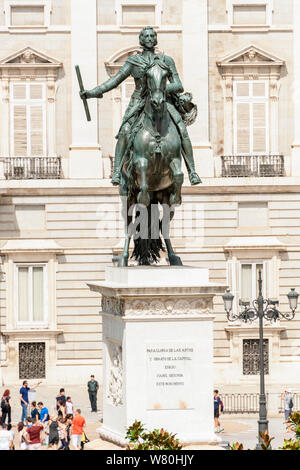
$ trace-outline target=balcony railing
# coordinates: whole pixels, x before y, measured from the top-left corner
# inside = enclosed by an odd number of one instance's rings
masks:
[[[281,177],[285,176],[284,159],[284,155],[262,155],[256,156],[221,156],[222,164],[222,177]]]
[[[221,395],[222,400],[224,405],[224,414],[257,414],[259,411],[259,393],[232,393],[230,394],[225,394]],[[267,404],[268,402],[268,393],[266,396]]]
[[[1,160],[4,162],[4,175],[6,180],[35,179],[60,179],[62,176],[61,157],[6,157]]]

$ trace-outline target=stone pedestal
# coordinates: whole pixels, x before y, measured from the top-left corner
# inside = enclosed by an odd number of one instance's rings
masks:
[[[99,430],[100,437],[122,445],[126,444],[125,438],[126,430],[136,419],[145,424],[147,429],[163,428],[172,433],[176,433],[182,443],[217,443],[221,440],[214,434],[213,404],[213,298],[215,294],[224,292],[224,286],[216,286],[208,283],[208,270],[190,267],[180,267],[160,266],[151,267],[106,268],[106,281],[102,283],[89,284],[90,290],[102,293],[103,345],[103,425]]]

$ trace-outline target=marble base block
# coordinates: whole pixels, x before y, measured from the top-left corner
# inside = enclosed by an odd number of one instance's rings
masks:
[[[103,425],[98,431],[102,438],[122,445],[126,444],[126,429],[136,420],[143,422],[147,429],[162,428],[171,433],[176,433],[181,442],[185,444],[219,443],[220,439],[214,434],[213,402],[213,296],[224,292],[225,286],[212,285],[208,281],[208,270],[184,266],[180,267],[150,267],[106,268],[106,281],[102,283],[89,284],[90,289],[102,295],[103,340],[103,359],[104,363],[103,380]]]

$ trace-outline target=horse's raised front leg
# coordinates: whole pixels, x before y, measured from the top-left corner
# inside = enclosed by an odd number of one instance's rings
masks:
[[[181,160],[179,159],[173,159],[170,165],[173,175],[173,184],[174,190],[172,194],[170,196],[170,205],[181,205],[182,201],[181,194],[181,189],[183,184],[184,178],[183,171],[182,173],[181,166]]]
[[[135,160],[135,165],[139,172],[141,180],[140,187],[140,191],[138,195],[137,200],[138,204],[142,204],[147,207],[150,203],[150,196],[148,190],[147,175],[148,165],[148,161],[146,158],[142,157],[136,157]]]

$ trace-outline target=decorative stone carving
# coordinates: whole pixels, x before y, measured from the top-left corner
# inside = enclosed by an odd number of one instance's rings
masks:
[[[120,315],[124,315],[125,310],[124,306],[125,307],[124,301],[125,300],[114,297],[110,297],[102,296],[102,300],[101,304],[102,310],[105,313]]]
[[[113,343],[108,343],[109,354],[111,362],[111,366],[109,376],[108,390],[107,394],[107,398],[114,406],[118,406],[123,404],[123,383],[122,352],[122,347]]]
[[[191,299],[187,300],[184,298],[178,299],[168,298],[164,300],[151,300],[147,301],[138,299],[129,301],[126,302],[126,316],[131,316],[135,317],[142,316],[183,316],[181,315],[197,316],[211,313],[212,309],[212,302],[210,298],[196,299]]]

